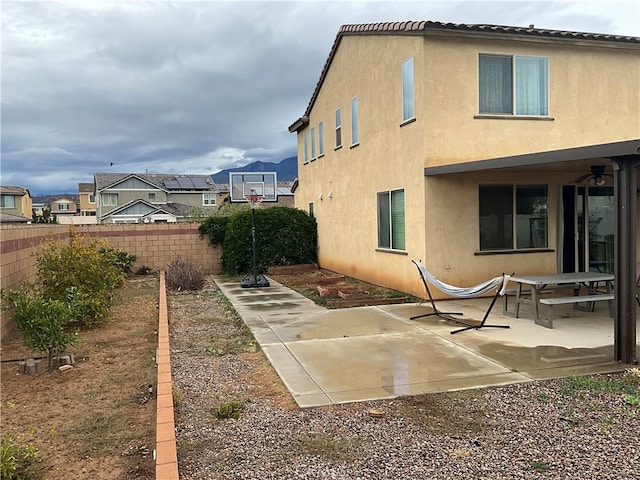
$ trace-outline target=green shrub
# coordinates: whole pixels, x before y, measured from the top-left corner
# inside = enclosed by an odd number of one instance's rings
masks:
[[[317,227],[315,219],[302,210],[286,207],[272,207],[255,210],[256,239],[257,249],[257,271],[263,273],[271,266],[311,263],[317,261]],[[229,218],[224,236],[222,259],[222,266],[225,273],[232,274],[241,274],[251,271],[253,267],[252,234],[251,229],[252,222],[250,209],[238,212]]]
[[[239,419],[241,416],[241,412],[244,408],[244,403],[240,400],[233,400],[229,402],[222,404],[217,407],[212,411],[212,415],[218,420],[231,418],[235,419]]]
[[[204,220],[199,227],[199,231],[201,236],[207,235],[212,246],[223,245],[226,230],[230,216],[211,216]]]
[[[38,450],[33,445],[29,444],[21,445],[17,440],[16,436],[10,433],[2,434],[0,445],[0,478],[3,480],[27,480],[36,477],[35,459],[38,454]]]
[[[38,287],[43,297],[54,300],[67,301],[70,289],[74,291],[77,299],[83,298],[83,307],[76,320],[80,326],[92,326],[106,316],[110,307],[112,290],[122,283],[134,257],[109,247],[108,242],[82,236],[71,227],[68,244],[55,240],[50,240],[42,243],[37,249]]]
[[[98,249],[100,254],[105,256],[111,264],[113,264],[122,274],[127,275],[132,273],[132,266],[138,257],[118,249],[115,249],[109,246],[103,246]]]
[[[179,256],[171,261],[167,267],[165,277],[167,287],[173,290],[178,290],[180,291],[189,290],[193,291],[202,289],[205,283],[204,276],[200,268],[191,263],[184,260]]]
[[[67,297],[67,302],[45,298],[31,286],[24,286],[20,290],[11,292],[6,296],[13,310],[13,318],[18,328],[23,334],[23,343],[34,351],[44,352],[47,356],[49,369],[53,364],[53,360],[61,354],[71,345],[76,344],[79,340],[77,328],[73,326],[75,315],[72,305],[80,302],[75,298],[75,294],[72,290]]]

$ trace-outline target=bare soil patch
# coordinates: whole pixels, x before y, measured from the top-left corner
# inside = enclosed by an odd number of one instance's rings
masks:
[[[268,275],[276,281],[304,295],[318,304],[328,308],[345,308],[372,305],[394,304],[420,301],[421,300],[407,294],[342,275],[325,269],[319,269],[314,265],[302,265],[298,266],[274,267],[270,269]]]
[[[20,338],[2,343],[1,396],[1,432],[13,432],[21,443],[31,443],[39,450],[38,461],[39,479],[65,479],[122,480],[151,479],[155,477],[155,463],[152,457],[155,446],[155,400],[157,328],[158,280],[155,276],[131,277],[115,293],[109,319],[104,325],[81,333],[82,343],[69,349],[75,356],[75,367],[66,374],[56,370],[36,375],[18,374],[18,363],[8,361],[40,355],[25,349]]]

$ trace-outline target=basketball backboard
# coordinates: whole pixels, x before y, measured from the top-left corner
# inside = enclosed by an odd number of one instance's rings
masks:
[[[276,172],[232,172],[229,174],[230,196],[231,202],[247,202],[247,196],[252,195],[258,195],[262,197],[262,201],[269,202],[273,202],[277,201],[277,176]]]

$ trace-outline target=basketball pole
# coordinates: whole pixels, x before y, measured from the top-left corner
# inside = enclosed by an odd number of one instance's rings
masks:
[[[251,208],[251,222],[252,242],[253,264],[253,279],[248,275],[241,281],[241,287],[246,288],[250,288],[269,287],[270,285],[269,281],[262,274],[258,275],[257,270],[257,247],[256,232],[255,209],[256,205],[262,200],[262,196],[256,195],[252,188],[251,193],[252,194],[245,197],[250,204]]]

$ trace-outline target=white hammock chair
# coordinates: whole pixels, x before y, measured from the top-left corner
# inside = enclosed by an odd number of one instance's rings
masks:
[[[431,316],[435,316],[464,325],[465,327],[450,332],[453,334],[472,329],[478,330],[483,327],[504,328],[511,328],[507,325],[488,325],[485,323],[498,297],[505,294],[507,284],[511,276],[503,274],[486,281],[477,285],[469,287],[458,287],[447,284],[439,280],[425,268],[421,261],[412,260],[418,269],[420,276],[433,309],[432,313],[411,317],[411,320],[423,317]],[[481,296],[495,290],[496,292],[487,311],[479,324],[473,323],[457,318],[450,317],[453,315],[464,315],[460,312],[443,312],[437,309],[436,305],[430,292],[427,281],[443,292],[454,297],[466,299]]]

